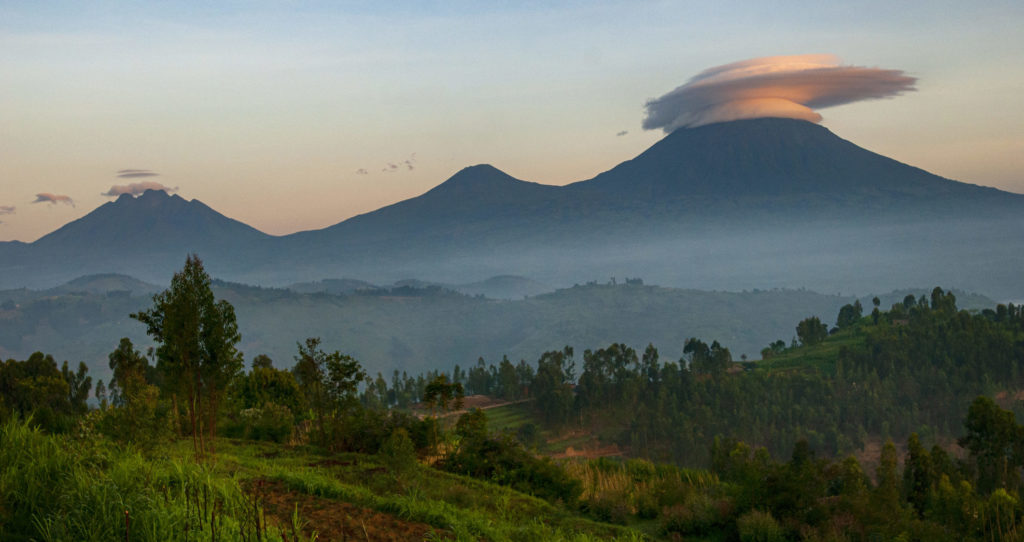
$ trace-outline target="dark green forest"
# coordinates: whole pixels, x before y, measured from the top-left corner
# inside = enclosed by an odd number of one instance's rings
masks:
[[[137,524],[133,539],[314,539],[315,512],[303,524],[297,503],[290,527],[285,513],[275,520],[268,486],[293,499],[326,499],[422,522],[440,539],[525,539],[890,540],[1022,540],[1024,429],[1017,421],[1024,381],[1024,309],[1008,304],[973,312],[957,308],[956,296],[939,288],[892,304],[852,302],[840,308],[833,325],[813,315],[793,323],[793,339],[766,343],[758,360],[738,359],[714,337],[686,339],[679,359],[663,360],[653,345],[640,352],[620,342],[579,354],[571,345],[544,353],[534,363],[506,358],[442,372],[368,374],[354,356],[325,349],[320,338],[303,336],[295,345],[292,361],[258,355],[244,366],[234,305],[215,296],[201,262],[192,257],[148,309],[132,313],[157,346],[143,354],[127,337],[111,348],[108,381],[92,381],[84,364],[75,369],[42,353],[0,364],[0,534],[5,539],[83,540],[90,531],[127,538],[133,513]],[[555,460],[542,453],[544,439],[578,432],[621,448],[625,458]],[[489,411],[462,408],[472,393],[508,401],[530,415],[512,428],[492,429]],[[522,527],[515,506],[485,510],[472,507],[505,491],[531,499],[539,522]],[[119,513],[106,500],[130,503]],[[82,507],[107,510],[82,517]]]

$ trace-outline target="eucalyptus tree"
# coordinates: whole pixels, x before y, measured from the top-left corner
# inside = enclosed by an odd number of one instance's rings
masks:
[[[236,348],[240,336],[233,307],[225,300],[216,301],[211,288],[211,280],[197,255],[189,255],[182,271],[174,274],[168,289],[153,296],[153,308],[130,315],[147,326],[147,332],[159,345],[156,350],[157,365],[165,377],[165,391],[169,392],[176,403],[178,393],[185,397],[195,451],[200,458],[205,453],[204,430],[209,434],[212,452],[212,440],[215,435],[217,410],[230,381],[239,373],[243,365],[242,355]]]

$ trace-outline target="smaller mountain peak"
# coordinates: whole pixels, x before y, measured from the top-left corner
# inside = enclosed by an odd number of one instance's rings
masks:
[[[157,199],[161,200],[170,198],[170,196],[165,190],[151,189],[146,189],[139,197],[139,199],[146,200],[150,200]]]
[[[436,188],[457,189],[463,190],[483,188],[506,184],[515,184],[523,182],[514,178],[491,165],[487,164],[479,164],[462,169]]]
[[[479,164],[464,168],[451,177],[448,181],[455,180],[470,179],[475,180],[508,179],[512,179],[512,177],[495,167],[489,164]]]

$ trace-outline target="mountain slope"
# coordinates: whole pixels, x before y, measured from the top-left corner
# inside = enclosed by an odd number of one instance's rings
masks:
[[[321,229],[274,238],[216,212],[200,202],[151,191],[135,199],[125,195],[31,244],[0,244],[0,288],[47,287],[85,273],[126,273],[162,284],[191,251],[199,253],[211,273],[225,279],[265,285],[282,285],[331,277],[358,277],[382,285],[411,276],[443,284],[467,284],[495,275],[524,275],[553,286],[632,275],[672,286],[718,289],[808,287],[823,291],[863,292],[939,284],[978,291],[1004,299],[1024,299],[1024,287],[1016,273],[1024,261],[1024,196],[949,180],[860,148],[815,124],[789,119],[753,119],[677,130],[637,157],[589,180],[560,187],[520,181],[486,164],[465,168],[427,193]]]
[[[1022,204],[1024,197],[989,188],[952,181],[864,149],[835,135],[825,127],[805,121],[777,118],[763,118],[712,124],[690,129],[680,129],[668,135],[639,156],[593,178],[570,185],[569,189],[585,194],[600,193],[631,201],[673,203],[692,200],[713,204],[717,201],[744,201],[751,212],[763,210],[768,202],[778,205],[814,203],[831,207],[847,206],[853,209],[906,209],[907,204],[916,205],[971,201],[994,203],[1003,198]]]
[[[86,274],[121,273],[134,275],[151,282],[162,282],[181,266],[189,253],[199,253],[212,271],[228,273],[247,265],[248,261],[263,257],[271,236],[241,222],[224,216],[198,200],[188,201],[160,190],[148,190],[138,197],[125,194],[32,243],[0,247],[0,268],[9,276],[0,278],[0,287],[24,286],[46,287]]]
[[[254,243],[270,237],[250,226],[222,215],[198,200],[187,201],[177,195],[169,195],[161,190],[148,190],[138,197],[125,194],[32,243],[38,249],[54,248],[63,251],[76,248],[93,253],[106,250],[116,253],[148,247],[159,247],[164,250],[234,244]]]

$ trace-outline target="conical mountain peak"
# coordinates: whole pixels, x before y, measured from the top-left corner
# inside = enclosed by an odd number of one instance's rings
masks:
[[[619,194],[637,194],[643,197],[668,198],[701,197],[780,197],[818,195],[893,196],[902,197],[929,196],[976,187],[948,180],[864,149],[837,136],[823,126],[800,120],[777,118],[762,118],[718,123],[676,130],[638,156],[588,181],[576,184],[581,188]]]

